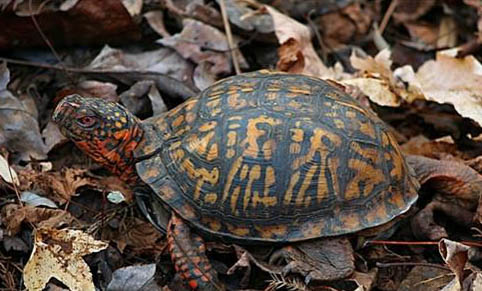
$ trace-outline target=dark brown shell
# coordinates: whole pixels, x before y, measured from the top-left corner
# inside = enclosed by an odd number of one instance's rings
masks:
[[[203,91],[199,97],[191,99],[164,115],[150,119],[143,124],[146,134],[136,153],[140,157],[157,152],[152,157],[136,164],[139,175],[174,211],[202,231],[232,239],[249,241],[284,242],[347,234],[386,223],[407,210],[416,201],[418,184],[411,174],[396,142],[383,123],[351,97],[319,79],[305,76],[260,71],[236,76],[220,81]]]

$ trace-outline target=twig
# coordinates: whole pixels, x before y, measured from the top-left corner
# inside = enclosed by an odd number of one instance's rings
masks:
[[[320,47],[321,53],[322,62],[326,64],[327,60],[327,50],[319,31],[318,27],[314,24],[311,18],[311,17],[315,11],[314,9],[311,9],[308,14],[306,18],[307,21],[309,25],[314,33]]]
[[[382,35],[391,17],[391,16],[398,5],[399,0],[392,0],[389,6],[386,11],[379,28],[379,32],[381,36]]]
[[[392,245],[434,245],[438,246],[439,242],[429,241],[390,241],[376,240],[366,241],[365,245],[373,244]],[[468,246],[475,247],[482,247],[482,242],[466,241],[461,241],[458,243],[461,243]]]
[[[219,0],[219,4],[221,9],[221,12],[225,30],[227,36],[229,49],[231,50],[232,60],[236,74],[240,74],[241,72],[237,56],[237,51],[233,50],[234,46],[233,38],[226,10],[225,1],[223,0]]]
[[[406,262],[386,263],[381,263],[377,262],[376,265],[378,267],[384,268],[398,266],[422,266],[436,268],[450,271],[450,268],[441,265],[429,263],[424,263]]]
[[[63,63],[59,55],[50,41],[44,33],[36,19],[35,16],[36,13],[39,12],[48,1],[43,2],[38,8],[38,9],[34,14],[32,6],[32,0],[29,0],[29,10],[30,16],[35,27],[38,32],[43,40],[49,48],[59,63],[62,68],[63,68]],[[74,81],[71,75],[66,71],[68,77],[71,82],[74,83]]]

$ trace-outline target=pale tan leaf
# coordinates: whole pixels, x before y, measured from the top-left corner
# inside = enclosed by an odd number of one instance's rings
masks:
[[[395,107],[400,105],[400,98],[392,92],[391,92],[389,84],[385,80],[381,79],[369,78],[357,78],[353,79],[341,81],[343,84],[352,85],[357,87],[372,101],[380,105],[385,106],[390,106]]]
[[[427,100],[434,101],[440,103],[448,103],[453,105],[458,113],[463,116],[474,120],[480,125],[482,125],[482,65],[477,59],[472,56],[468,56],[462,59],[455,58],[451,53],[453,50],[444,52],[438,53],[435,60],[428,61],[420,67],[416,75],[418,85]]]
[[[11,184],[14,183],[19,186],[19,182],[17,174],[9,165],[8,162],[4,157],[0,155],[0,177],[6,182]]]
[[[28,290],[42,290],[51,278],[56,278],[72,290],[95,290],[89,267],[85,262],[82,257],[88,254],[100,251],[108,247],[108,243],[96,240],[91,236],[81,231],[65,229],[59,230],[43,228],[39,228],[35,233],[35,239],[34,246],[31,257],[25,266],[23,274],[24,284]]]
[[[141,12],[143,4],[143,1],[141,0],[121,0],[121,2],[128,12],[132,17],[138,16]]]

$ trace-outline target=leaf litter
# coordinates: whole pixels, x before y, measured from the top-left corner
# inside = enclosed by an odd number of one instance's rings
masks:
[[[221,78],[234,74],[230,46],[236,49],[242,71],[267,68],[319,77],[352,94],[366,107],[383,119],[400,143],[421,185],[420,198],[413,213],[402,218],[399,226],[382,234],[388,243],[381,246],[363,244],[364,238],[352,237],[346,246],[355,248],[354,270],[338,270],[335,262],[327,263],[320,245],[256,247],[225,244],[215,240],[208,242],[208,255],[229,289],[275,290],[479,290],[482,285],[481,261],[467,251],[480,249],[482,157],[482,70],[480,48],[482,44],[482,7],[478,1],[341,1],[333,5],[323,1],[170,0],[154,7],[147,1],[111,1],[101,8],[94,0],[52,2],[38,10],[41,2],[33,1],[34,11],[30,10],[26,1],[7,1],[0,6],[10,18],[0,18],[0,25],[13,28],[0,32],[0,48],[7,49],[0,67],[0,237],[4,239],[0,252],[0,288],[16,289],[23,285],[19,271],[23,269],[24,287],[30,289],[55,288],[118,290],[179,290],[183,284],[174,274],[166,249],[165,237],[142,217],[134,206],[135,192],[74,149],[49,120],[56,103],[66,95],[76,93],[121,102],[140,118],[162,114]],[[40,16],[39,26],[56,50],[55,54],[39,54],[39,46],[46,46],[37,29],[21,15]],[[219,7],[221,1],[225,2],[234,42],[229,44]],[[107,23],[99,8],[115,16]],[[11,41],[16,29],[22,32],[19,42]],[[40,267],[47,264],[55,271],[47,274]],[[51,27],[63,27],[53,35]],[[71,18],[68,24],[62,22],[65,16]]]

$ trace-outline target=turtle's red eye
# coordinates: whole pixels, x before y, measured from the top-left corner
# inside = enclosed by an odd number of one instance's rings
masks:
[[[79,118],[78,121],[79,124],[84,127],[90,127],[94,125],[96,121],[96,118],[91,116],[86,116]]]

